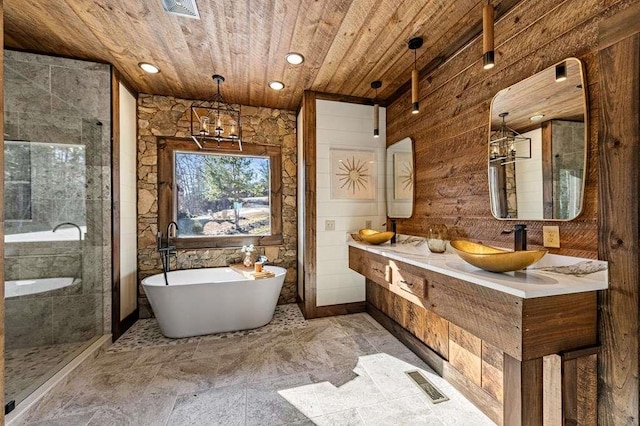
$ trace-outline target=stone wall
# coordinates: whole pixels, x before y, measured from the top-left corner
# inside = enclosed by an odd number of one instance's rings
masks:
[[[161,261],[156,249],[155,237],[158,229],[157,137],[189,138],[189,107],[193,101],[161,96],[139,94],[138,101],[138,264],[139,279],[162,272]],[[266,254],[272,264],[289,269],[278,303],[292,303],[296,301],[297,218],[296,205],[296,122],[295,112],[261,107],[242,106],[242,127],[243,143],[265,143],[281,145],[282,150],[283,206],[282,215],[283,223],[283,242],[282,246],[259,247],[257,252]],[[226,266],[242,259],[238,248],[178,250],[177,264],[179,269]],[[153,315],[144,293],[144,289],[139,285],[139,297],[140,316],[144,318]]]

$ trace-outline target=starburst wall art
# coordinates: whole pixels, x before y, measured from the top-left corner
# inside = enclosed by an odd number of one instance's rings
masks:
[[[331,170],[331,199],[370,200],[375,199],[376,190],[375,185],[376,170],[375,151],[358,151],[335,149],[330,150]]]

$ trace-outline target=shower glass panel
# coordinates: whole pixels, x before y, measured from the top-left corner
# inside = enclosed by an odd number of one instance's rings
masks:
[[[105,65],[16,52],[5,52],[5,90],[4,195],[5,223],[4,232],[5,328],[5,402],[18,404],[96,340],[105,333],[105,301],[110,298],[110,164],[110,68]]]

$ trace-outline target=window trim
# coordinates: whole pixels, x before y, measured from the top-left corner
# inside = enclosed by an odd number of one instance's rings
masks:
[[[165,233],[167,226],[174,218],[175,207],[174,180],[174,155],[175,151],[184,152],[209,152],[217,154],[240,154],[269,157],[271,178],[270,187],[271,227],[271,235],[261,236],[227,236],[205,237],[180,237],[172,239],[172,243],[179,249],[194,249],[236,247],[251,244],[261,246],[282,245],[283,241],[282,232],[282,162],[280,146],[263,144],[243,144],[243,152],[232,152],[227,149],[208,149],[204,151],[200,150],[191,139],[174,139],[164,138],[158,140],[157,158],[158,178],[158,223],[159,231]]]

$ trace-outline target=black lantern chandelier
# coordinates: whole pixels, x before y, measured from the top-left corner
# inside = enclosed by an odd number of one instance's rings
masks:
[[[212,76],[213,80],[217,83],[217,92],[212,100],[192,103],[190,111],[191,115],[191,137],[201,150],[216,148],[242,151],[242,138],[240,118],[241,118],[241,111],[240,107],[236,108],[225,102],[220,92],[220,84],[225,81],[224,77],[216,74]]]
[[[531,139],[520,135],[520,134],[506,125],[506,118],[509,112],[503,112],[498,115],[503,119],[499,129],[491,133],[490,140],[490,161],[505,164],[514,163],[518,161],[531,158]]]

